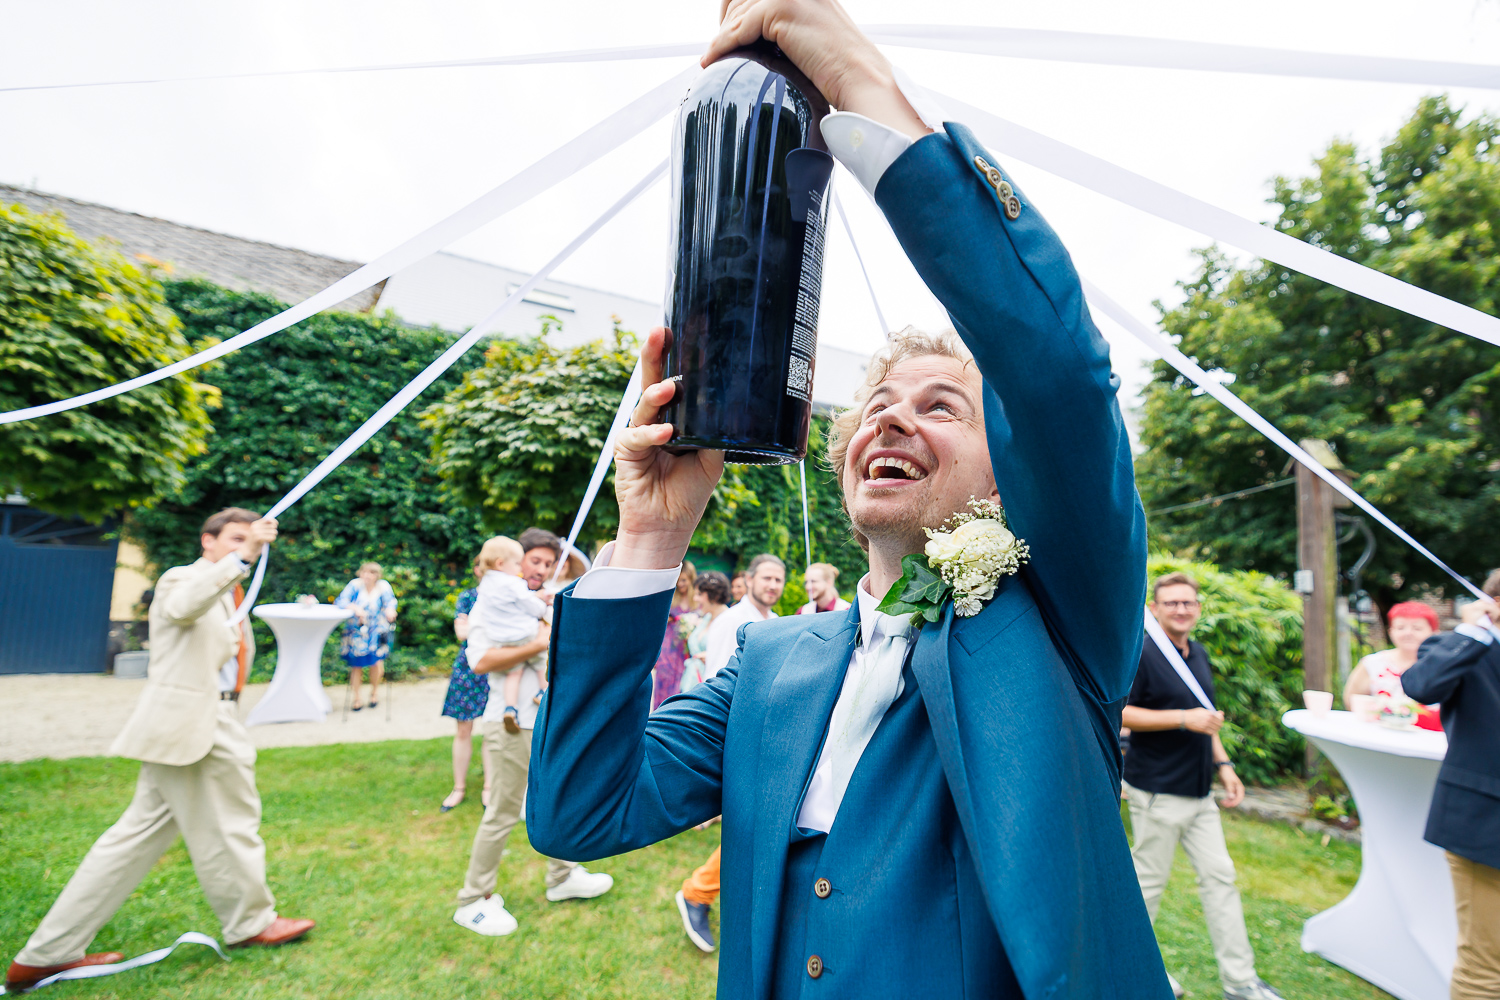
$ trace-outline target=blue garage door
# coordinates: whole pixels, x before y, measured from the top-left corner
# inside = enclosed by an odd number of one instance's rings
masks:
[[[0,674],[31,673],[99,673],[106,668],[110,605],[118,542],[108,537],[113,525],[94,525],[56,517],[22,505],[0,504]]]

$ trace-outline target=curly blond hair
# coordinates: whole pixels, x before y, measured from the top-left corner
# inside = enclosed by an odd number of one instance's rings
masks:
[[[829,467],[839,481],[841,504],[843,500],[843,474],[850,442],[861,424],[864,405],[873,391],[899,363],[919,357],[936,356],[952,358],[966,366],[973,363],[972,355],[955,332],[950,330],[934,334],[909,326],[891,336],[887,346],[873,357],[866,371],[864,383],[855,393],[855,407],[838,412],[831,424],[827,436],[827,459]]]

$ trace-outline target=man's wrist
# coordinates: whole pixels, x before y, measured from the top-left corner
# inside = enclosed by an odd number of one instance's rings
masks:
[[[632,534],[622,530],[614,542],[608,565],[615,568],[650,570],[674,569],[682,564],[691,540],[691,534]]]

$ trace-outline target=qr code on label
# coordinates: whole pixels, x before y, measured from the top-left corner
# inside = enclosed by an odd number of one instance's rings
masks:
[[[808,360],[793,354],[789,360],[789,367],[786,387],[788,394],[804,400],[810,399],[811,380]]]

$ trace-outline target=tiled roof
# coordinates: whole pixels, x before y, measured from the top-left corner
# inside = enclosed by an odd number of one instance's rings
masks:
[[[303,300],[359,267],[359,262],[327,257],[292,248],[227,235],[74,199],[0,184],[0,204],[20,203],[37,212],[63,212],[69,226],[81,237],[92,240],[102,236],[118,242],[127,257],[141,256],[172,263],[175,277],[200,276],[229,289],[262,291],[290,304]],[[367,313],[378,299],[383,282],[340,303],[336,309]]]

